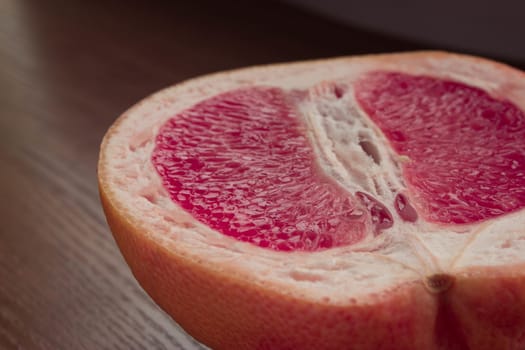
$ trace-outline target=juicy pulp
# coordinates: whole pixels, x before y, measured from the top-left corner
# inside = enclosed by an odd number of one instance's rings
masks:
[[[223,93],[203,101],[170,119],[159,132],[151,159],[171,199],[204,224],[226,235],[267,248],[278,250],[316,250],[357,243],[372,231],[376,235],[394,225],[394,219],[385,205],[365,192],[349,193],[320,170],[297,108],[296,93],[268,87],[253,87]],[[355,98],[362,109],[387,138],[394,152],[407,158],[401,165],[408,196],[398,192],[392,205],[405,222],[416,222],[419,216],[428,221],[447,224],[468,224],[491,218],[517,210],[525,206],[525,114],[509,101],[496,99],[480,89],[458,82],[394,72],[375,71],[365,74],[354,86]]]
[[[173,200],[199,220],[222,233],[260,246],[281,250],[313,250],[357,243],[366,234],[370,218],[349,195],[317,168],[311,148],[290,96],[280,89],[258,87],[224,93],[202,102],[171,119],[159,132],[153,154],[153,162]]]
[[[355,95],[358,103],[388,139],[395,152],[408,157],[409,161],[402,164],[404,178],[417,210],[426,220],[446,224],[468,224],[491,218],[517,210],[525,206],[525,114],[509,101],[496,99],[483,90],[458,82],[394,72],[375,71],[364,75],[355,86]]]

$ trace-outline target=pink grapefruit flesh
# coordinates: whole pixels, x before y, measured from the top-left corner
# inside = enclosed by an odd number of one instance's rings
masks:
[[[304,127],[300,122],[291,96],[276,88],[257,87],[234,91],[219,95],[202,102],[171,119],[159,132],[152,158],[153,162],[173,200],[203,223],[226,235],[264,247],[280,250],[314,250],[350,244],[360,241],[366,232],[368,217],[352,197],[319,171],[315,164],[312,149],[305,135]],[[375,200],[371,205],[372,218],[379,228],[386,228],[388,219]]]
[[[375,234],[394,225],[392,216],[384,205],[368,194],[361,192],[355,193],[356,200],[321,173],[315,165],[314,156],[299,118],[292,95],[276,88],[257,87],[229,92],[206,100],[174,117],[160,130],[152,159],[172,199],[200,221],[216,230],[239,240],[278,250],[314,250],[356,243],[362,239],[370,222]],[[421,213],[429,221],[458,224],[471,223],[511,212],[525,206],[525,133],[523,112],[509,102],[496,99],[482,90],[456,82],[392,72],[367,73],[356,86],[356,97],[361,106],[386,136],[396,152],[409,157],[410,161],[403,165],[403,175]],[[398,194],[394,204],[401,218],[409,223],[417,220],[417,212],[404,194]]]
[[[476,222],[518,210],[525,206],[525,114],[511,102],[493,97],[483,90],[458,82],[394,72],[377,71],[366,74],[356,85],[355,95],[362,108],[385,134],[394,150],[399,154],[408,156],[410,161],[403,164],[403,175],[414,198],[419,213],[429,221],[448,224],[464,224]]]

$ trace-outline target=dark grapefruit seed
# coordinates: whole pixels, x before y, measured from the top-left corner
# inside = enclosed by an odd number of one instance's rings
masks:
[[[252,88],[228,92],[206,100],[170,119],[159,131],[152,157],[152,161],[172,199],[201,222],[222,233],[260,246],[280,250],[315,250],[356,243],[364,237],[370,217],[366,214],[349,199],[349,195],[316,169],[313,152],[293,106],[298,94],[289,95],[277,88]]]
[[[392,227],[394,223],[393,218],[389,210],[380,202],[372,196],[362,192],[356,192],[356,196],[364,205],[370,214],[372,222],[375,227],[375,233],[378,234],[382,230]]]
[[[483,90],[460,83],[422,76],[415,76],[401,73],[377,71],[367,74],[355,85],[355,95],[359,104],[383,132],[397,153],[408,156],[412,161],[403,164],[403,174],[410,191],[414,196],[416,208],[426,220],[442,223],[471,223],[494,217],[525,207],[525,114],[509,101],[496,99]]]
[[[400,217],[405,221],[409,222],[413,222],[417,221],[418,216],[416,211],[410,203],[407,197],[403,193],[398,193],[394,200],[394,206]]]

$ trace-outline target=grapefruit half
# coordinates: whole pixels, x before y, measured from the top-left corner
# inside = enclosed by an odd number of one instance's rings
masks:
[[[486,59],[441,52],[417,52],[341,58],[249,68],[202,77],[162,90],[128,110],[112,126],[102,142],[98,171],[101,199],[110,228],[132,272],[146,292],[194,338],[215,349],[525,349],[525,74],[515,69]]]

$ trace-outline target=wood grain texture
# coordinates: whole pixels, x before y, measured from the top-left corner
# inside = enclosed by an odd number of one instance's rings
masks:
[[[0,7],[0,349],[198,349],[203,347],[179,331],[174,322],[155,306],[133,279],[111,236],[102,213],[97,192],[96,165],[99,144],[105,131],[118,115],[141,98],[165,86],[205,73],[256,64],[371,52],[394,51],[421,48],[416,45],[338,25],[275,2],[252,3],[204,0],[188,2],[166,1],[45,1],[2,0]]]

